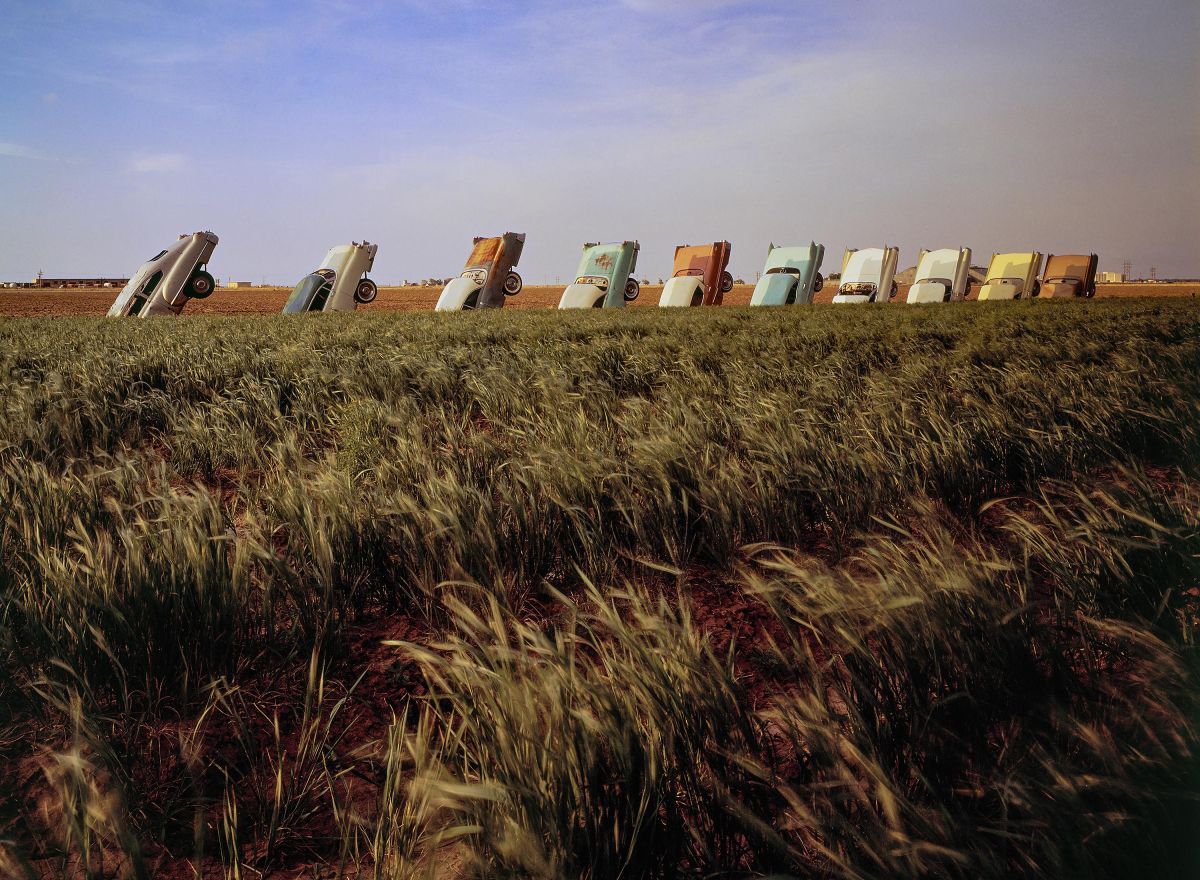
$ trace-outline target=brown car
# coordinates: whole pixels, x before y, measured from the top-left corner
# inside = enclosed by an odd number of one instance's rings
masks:
[[[713,305],[721,305],[724,294],[732,289],[735,280],[726,270],[731,254],[731,244],[726,241],[700,246],[679,246],[676,250],[672,278],[665,284],[659,303],[659,307]]]
[[[1083,297],[1090,298],[1095,295],[1098,258],[1096,254],[1088,255],[1050,255],[1047,260],[1042,278],[1039,297]]]
[[[462,273],[446,285],[435,307],[439,311],[454,311],[503,307],[506,297],[515,295],[521,291],[523,283],[519,274],[513,270],[521,255],[526,235],[507,232],[500,236],[474,238],[471,254]]]

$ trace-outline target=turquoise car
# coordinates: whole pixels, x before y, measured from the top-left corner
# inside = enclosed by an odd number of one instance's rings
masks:
[[[806,304],[811,304],[814,294],[822,289],[824,280],[819,270],[824,256],[824,246],[811,243],[807,246],[778,247],[771,244],[763,273],[755,288],[750,302],[751,306]]]
[[[640,247],[637,241],[626,241],[619,243],[606,244],[590,243],[583,245],[584,253],[578,268],[576,280],[566,288],[560,300],[559,309],[580,308],[605,308],[624,307],[625,303],[635,301],[641,291],[638,282],[632,275],[636,269],[637,258]]]

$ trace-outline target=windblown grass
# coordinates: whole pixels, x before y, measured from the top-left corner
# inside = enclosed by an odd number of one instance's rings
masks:
[[[0,740],[9,767],[43,756],[40,788],[55,814],[32,814],[19,794],[0,801],[0,858],[35,871],[134,873],[189,858],[236,876],[321,862],[340,873],[403,878],[456,871],[483,876],[1122,876],[1176,841],[1158,818],[1194,746],[1199,508],[1200,314],[1188,303],[1091,302],[886,309],[379,316],[142,322],[0,321],[0,724],[29,734]],[[367,658],[354,633],[378,632]]]

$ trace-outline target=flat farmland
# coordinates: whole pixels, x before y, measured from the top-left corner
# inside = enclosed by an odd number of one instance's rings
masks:
[[[92,287],[70,289],[0,289],[0,315],[19,316],[103,316],[119,291]],[[194,300],[187,305],[184,315],[203,314],[249,315],[279,313],[291,288],[261,287],[245,289],[220,289],[206,300]],[[381,287],[376,301],[361,310],[393,312],[424,311],[433,309],[441,289],[408,285],[404,287]],[[1200,283],[1150,285],[1144,284],[1099,285],[1097,298],[1163,297],[1197,297],[1200,293]],[[562,286],[527,286],[520,294],[507,300],[506,308],[521,309],[556,308],[563,290]],[[738,285],[724,298],[727,305],[747,305],[754,288],[750,285]],[[634,307],[656,306],[662,289],[658,284],[644,287]],[[817,303],[830,303],[836,288],[831,281],[815,299]],[[900,284],[897,301],[902,303],[909,285]],[[974,299],[978,285],[974,285],[968,299]]]

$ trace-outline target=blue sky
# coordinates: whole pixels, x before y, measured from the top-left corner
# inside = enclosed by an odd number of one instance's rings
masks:
[[[959,2],[656,0],[486,2],[399,0],[210,0],[202,4],[4,0],[4,51],[0,59],[0,280],[25,280],[35,273],[127,275],[181,232],[209,228],[222,237],[210,268],[219,276],[291,283],[316,265],[330,245],[364,237],[381,244],[374,275],[381,282],[456,274],[474,235],[523,230],[529,237],[520,269],[531,284],[571,275],[583,240],[641,239],[640,275],[666,275],[675,244],[730,239],[735,273],[753,278],[770,243],[824,242],[835,265],[844,246],[900,245],[902,266],[914,264],[918,247],[972,246],[980,263],[995,250],[1097,251],[1106,270],[1130,257],[1136,273],[1200,276],[1200,4],[1196,0]]]

